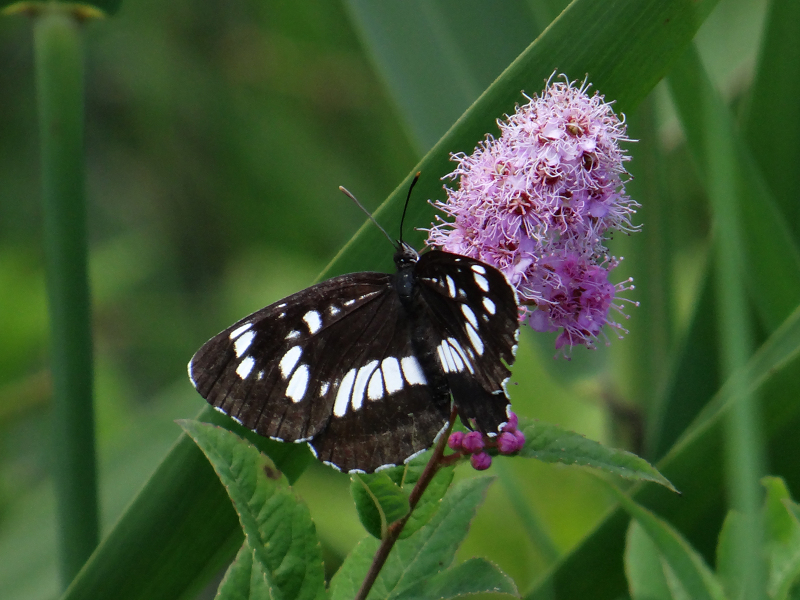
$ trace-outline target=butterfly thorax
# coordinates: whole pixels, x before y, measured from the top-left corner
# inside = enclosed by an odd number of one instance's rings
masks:
[[[408,308],[413,304],[414,295],[416,284],[414,272],[414,268],[419,259],[419,255],[411,246],[404,242],[400,242],[394,256],[394,261],[397,268],[397,272],[394,279],[394,286],[400,297],[402,303]]]

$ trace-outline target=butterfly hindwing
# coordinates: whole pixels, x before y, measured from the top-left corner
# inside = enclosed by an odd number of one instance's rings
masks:
[[[429,311],[432,327],[439,332],[440,341],[436,357],[445,375],[460,415],[465,420],[474,419],[479,429],[489,434],[494,434],[507,419],[508,400],[505,388],[516,351],[519,326],[516,294],[501,272],[472,258],[439,251],[432,251],[421,256],[416,271],[424,302]]]

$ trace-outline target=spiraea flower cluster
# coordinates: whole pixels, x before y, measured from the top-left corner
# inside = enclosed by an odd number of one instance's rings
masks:
[[[560,331],[555,348],[577,345],[592,347],[607,323],[619,333],[626,331],[608,314],[612,308],[624,316],[620,293],[633,288],[631,279],[615,284],[608,279],[620,260],[608,254],[605,243],[610,231],[635,232],[630,220],[638,204],[625,193],[626,172],[623,164],[630,158],[620,149],[620,142],[630,141],[626,136],[626,126],[600,94],[587,95],[588,84],[577,85],[565,79],[549,83],[541,97],[535,96],[499,123],[500,138],[489,136],[470,155],[456,154],[451,157],[459,166],[446,177],[458,181],[457,189],[446,188],[447,201],[434,204],[453,219],[443,220],[429,230],[428,245],[479,259],[501,270],[518,292],[523,309],[522,319],[537,331]]]
[[[525,442],[525,435],[517,429],[519,420],[512,411],[509,415],[509,420],[502,428],[500,434],[494,437],[487,436],[477,431],[471,431],[466,433],[458,431],[452,433],[448,439],[448,446],[457,453],[470,456],[471,465],[477,470],[485,470],[491,466],[492,459],[487,450],[495,447],[500,454],[508,455],[513,454],[522,448]]]

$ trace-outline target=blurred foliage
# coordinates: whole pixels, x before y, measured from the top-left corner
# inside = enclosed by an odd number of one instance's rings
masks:
[[[204,340],[242,316],[310,283],[365,219],[336,188],[345,184],[370,210],[391,193],[425,151],[475,98],[559,13],[566,2],[519,2],[487,19],[485,32],[458,28],[483,7],[479,2],[437,1],[394,23],[398,43],[412,44],[419,29],[432,30],[450,43],[426,56],[459,67],[458,56],[480,56],[476,78],[454,93],[432,77],[428,93],[401,94],[411,84],[391,74],[365,30],[369,22],[360,2],[174,1],[130,0],[113,18],[86,24],[87,139],[91,264],[97,361],[97,412],[103,529],[107,531],[168,450],[180,431],[173,419],[191,417],[205,404],[185,378],[185,363]],[[578,347],[569,361],[553,361],[553,338],[524,332],[512,392],[517,413],[564,425],[595,439],[643,453],[652,460],[663,456],[694,414],[671,414],[670,430],[658,427],[666,405],[660,405],[704,286],[711,223],[701,181],[665,89],[661,85],[629,118],[633,176],[629,190],[641,203],[642,234],[614,239],[614,253],[625,256],[619,279],[634,275],[643,307],[630,310],[629,336],[593,353]],[[49,380],[30,22],[17,16],[0,22],[0,287],[0,598],[52,598],[57,588],[49,464],[48,404]],[[566,554],[591,532],[615,500],[601,483],[584,473],[528,461],[499,459],[498,469],[518,494],[495,484],[457,557],[488,555],[526,591],[551,565],[553,557],[520,522],[513,499],[522,496],[556,549]],[[749,98],[767,5],[763,0],[723,0],[699,31],[695,42],[713,82],[736,114],[762,109],[763,97]],[[313,462],[294,488],[308,503],[323,545],[328,574],[363,535],[348,491],[350,478]],[[674,389],[678,401],[691,392],[705,401],[720,387],[712,357],[690,390]],[[709,356],[701,346],[686,368]],[[520,10],[530,10],[529,22],[513,19]],[[787,55],[785,66],[796,74],[798,64]],[[647,355],[647,373],[635,358]],[[714,537],[721,523],[709,522]],[[459,469],[456,479],[472,476]]]

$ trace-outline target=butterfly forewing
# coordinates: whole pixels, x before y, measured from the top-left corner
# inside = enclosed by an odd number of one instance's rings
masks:
[[[449,395],[435,394],[429,386],[412,350],[407,317],[391,284],[392,276],[375,273],[359,273],[335,278],[299,292],[238,322],[206,343],[190,362],[190,375],[199,392],[215,407],[257,433],[285,441],[308,441],[319,459],[345,471],[358,470],[371,472],[382,466],[397,464],[429,446],[449,415]]]
[[[507,420],[508,399],[504,387],[510,375],[508,367],[513,364],[519,329],[519,319],[515,292],[501,272],[472,258],[443,252],[431,251],[420,258],[416,271],[425,305],[428,309],[432,326],[439,331],[440,340],[436,355],[463,420],[473,419],[479,429],[491,435]]]

